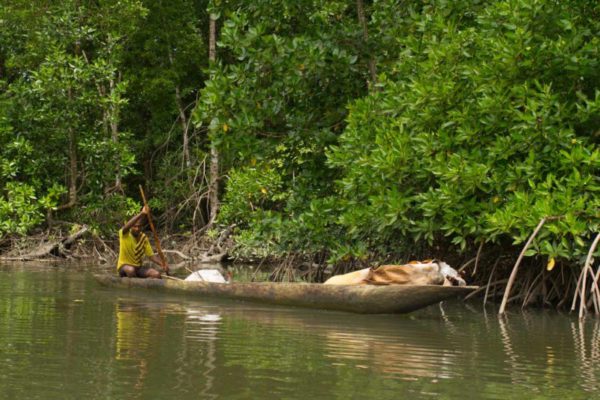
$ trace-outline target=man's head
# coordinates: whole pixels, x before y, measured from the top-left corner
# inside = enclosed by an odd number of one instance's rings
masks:
[[[143,218],[139,218],[136,222],[131,228],[131,232],[136,238],[140,236],[140,235],[143,230],[145,223],[145,217],[141,217]]]

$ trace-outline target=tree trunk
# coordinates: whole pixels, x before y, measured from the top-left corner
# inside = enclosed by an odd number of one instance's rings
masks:
[[[111,139],[115,146],[118,144],[119,138],[118,126],[119,116],[119,108],[115,103],[111,103],[110,108],[109,117],[111,133]],[[120,154],[117,154],[115,158],[115,190],[122,192],[122,179],[120,167],[121,159]],[[115,82],[114,78],[109,81],[110,93],[111,99],[115,90]]]
[[[107,107],[103,107],[102,116],[102,124],[104,132],[111,137],[111,141],[116,145],[119,140],[119,133],[118,129],[120,109],[118,105],[111,101]],[[117,154],[114,161],[115,165],[115,184],[113,188],[106,188],[105,191],[107,193],[115,190],[123,192],[122,185],[122,176],[120,170],[121,159],[120,154]],[[119,71],[117,78],[113,75],[109,81],[108,90],[108,98],[113,99],[114,95],[116,83],[121,82],[121,75]],[[97,82],[96,81],[96,86],[100,99],[107,97],[107,90],[105,86]],[[88,65],[91,65],[85,51],[79,51]]]
[[[362,29],[363,33],[363,40],[366,48],[368,45],[368,32],[367,21],[365,15],[364,9],[363,0],[356,0],[358,19]],[[374,90],[377,80],[376,62],[373,55],[369,54],[368,66],[370,75],[370,80],[368,84],[370,90]]]
[[[216,60],[216,20],[213,14],[210,15],[209,26],[209,62],[213,64]]]
[[[185,113],[185,108],[184,108],[180,89],[179,84],[175,84],[175,94],[176,104],[179,114],[179,120],[181,125],[183,146],[182,152],[183,166],[185,168],[191,168],[191,163],[189,146],[188,123],[187,117]],[[171,46],[169,46],[168,55],[170,67],[174,67],[174,62],[171,50]]]
[[[78,156],[77,153],[77,142],[76,135],[74,130],[71,126],[69,129],[69,148],[70,170],[69,198],[69,203],[73,205],[76,203],[77,197],[77,186],[76,184],[78,172],[77,167]]]
[[[67,128],[68,138],[69,171],[68,173],[69,177],[69,192],[68,190],[69,198],[68,203],[59,206],[56,210],[64,210],[73,207],[77,201],[77,185],[78,171],[77,164],[78,160],[77,145],[77,135],[72,125]],[[72,91],[70,87],[67,94],[68,95],[69,103],[72,103]],[[49,212],[49,222],[51,219],[51,215]]]
[[[219,201],[219,153],[214,142],[211,142],[210,172],[209,189],[209,220],[208,224],[209,226],[213,224],[216,218],[220,206]],[[210,15],[209,32],[209,64],[212,65],[216,62],[216,17],[212,14]]]
[[[179,86],[178,85],[175,87],[176,101],[179,113],[179,117],[182,130],[183,147],[182,151],[183,159],[183,165],[187,168],[191,167],[190,153],[189,146],[188,123],[187,119],[183,105]]]

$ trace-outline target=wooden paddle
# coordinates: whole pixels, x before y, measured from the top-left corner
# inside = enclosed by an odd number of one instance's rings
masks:
[[[169,273],[169,269],[167,264],[166,259],[162,250],[158,236],[155,228],[153,224],[151,216],[144,192],[141,184],[139,187],[140,191],[143,201],[144,205],[148,210],[147,218],[154,238],[156,247],[159,255],[162,262],[162,267],[168,277]]]

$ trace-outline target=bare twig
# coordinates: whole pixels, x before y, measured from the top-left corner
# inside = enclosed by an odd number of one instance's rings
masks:
[[[579,296],[579,289],[583,278],[583,274],[581,272],[579,275],[575,289],[571,307],[571,311],[574,311],[575,309],[577,300]]]
[[[514,266],[510,276],[507,284],[499,311],[499,314],[504,314],[505,312],[506,305],[508,301],[511,289],[514,283],[519,266],[523,258],[525,253],[531,244],[533,240],[543,226],[547,219],[546,217],[541,219],[533,233],[529,238],[526,244],[522,250]]]
[[[458,268],[457,272],[459,272],[459,273],[466,269],[466,268],[476,261],[476,258],[472,258],[466,262],[459,268]]]
[[[596,299],[600,306],[600,292],[598,288],[598,280],[600,277],[600,268],[599,268],[596,273],[594,278],[592,288],[592,292]],[[598,313],[599,312],[595,313],[598,314]]]
[[[582,287],[582,283],[584,275],[584,271],[588,274],[592,275],[591,276],[592,281],[595,279],[594,274],[591,268],[589,269],[582,268],[581,272],[580,272],[575,290],[572,304],[571,311],[574,311],[576,307],[577,299],[581,299]]]
[[[590,271],[594,279],[593,284],[595,284],[595,277],[591,265],[593,254],[600,240],[600,234],[598,234],[594,240],[588,252],[582,273],[583,275],[582,283],[580,288],[581,292],[580,296],[581,298],[579,310],[579,318],[581,319],[585,317],[586,307],[585,296],[587,272]]]
[[[542,270],[534,279],[533,281],[527,290],[522,306],[522,310],[523,309],[527,306],[529,299],[533,294],[534,293],[535,283],[536,285],[538,279],[543,275],[544,271]]]
[[[486,295],[484,296],[487,296],[488,291],[487,289],[494,286],[503,284],[507,282],[507,279],[501,279],[490,283],[485,287],[480,287],[472,292],[465,296],[464,300],[467,300],[473,297],[479,293],[485,290],[486,290]]]
[[[482,240],[478,249],[478,250],[475,261],[475,265],[472,273],[471,276],[475,276],[479,262],[480,256],[483,248],[484,242],[483,240]]]
[[[174,254],[178,256],[184,260],[192,260],[192,257],[189,256],[177,250],[163,250],[164,253],[170,254]]]
[[[266,257],[265,257],[263,258],[262,258],[259,264],[253,274],[251,280],[251,282],[254,282],[256,279],[258,273],[266,259]]]
[[[497,259],[494,265],[490,274],[486,288],[484,297],[483,306],[485,307],[487,301],[490,285],[492,278],[495,272],[496,268],[499,263],[499,259]]]

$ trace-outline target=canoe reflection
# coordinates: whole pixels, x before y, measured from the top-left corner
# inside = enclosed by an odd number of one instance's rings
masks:
[[[348,365],[358,368],[374,369],[381,375],[399,377],[404,379],[419,378],[449,378],[452,374],[452,367],[459,353],[452,341],[445,336],[452,327],[431,331],[431,321],[417,321],[398,316],[369,316],[353,315],[351,320],[346,314],[279,308],[274,312],[270,309],[246,309],[239,311],[235,308],[229,308],[222,313],[227,320],[243,320],[250,326],[258,326],[269,331],[275,336],[279,330],[284,337],[290,332],[303,337],[305,344],[322,348],[322,356],[333,365]],[[221,314],[188,308],[186,322],[188,326],[186,336],[187,340],[215,340],[221,325]],[[447,343],[449,348],[440,348],[439,343]]]
[[[357,367],[363,365],[377,368],[378,372],[388,376],[397,376],[405,379],[416,378],[448,378],[452,376],[450,367],[456,358],[452,352],[447,351],[423,344],[408,341],[404,338],[391,336],[377,336],[355,332],[330,331],[326,335],[326,356],[336,363],[347,361],[353,361]]]
[[[481,375],[479,390],[492,390],[484,382],[498,380],[505,388],[535,386],[560,388],[577,378],[579,387],[591,393],[600,388],[600,321],[581,323],[552,314],[524,314],[498,319],[496,315],[485,316],[478,312],[461,310],[460,314],[450,307],[445,314],[441,306],[410,316],[387,315],[373,316],[224,302],[185,302],[181,304],[155,304],[154,309],[122,304],[118,307],[117,355],[119,359],[139,359],[140,380],[144,379],[144,361],[152,350],[152,340],[163,324],[169,327],[169,350],[174,359],[175,388],[191,388],[203,398],[215,398],[229,388],[231,376],[235,376],[234,383],[243,382],[247,385],[270,384],[296,379],[294,370],[307,366],[331,373],[333,378],[347,375],[338,373],[349,369],[364,369],[386,379],[437,383],[468,379],[475,374]],[[134,334],[126,333],[128,325]]]

